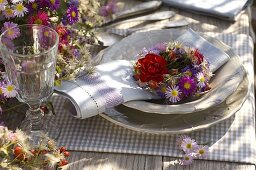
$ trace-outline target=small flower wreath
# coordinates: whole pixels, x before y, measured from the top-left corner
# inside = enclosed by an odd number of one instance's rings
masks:
[[[185,98],[193,96],[198,96],[204,92],[210,89],[209,85],[209,81],[212,75],[211,71],[209,69],[209,64],[203,55],[198,49],[194,49],[184,46],[180,43],[176,42],[172,42],[168,43],[161,43],[149,49],[144,49],[135,57],[139,58],[136,62],[134,66],[134,78],[140,87],[154,93],[158,95],[163,99],[167,99],[169,103],[176,103],[180,101]]]

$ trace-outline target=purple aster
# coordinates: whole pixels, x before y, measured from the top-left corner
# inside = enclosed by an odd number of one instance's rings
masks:
[[[11,39],[4,37],[6,38],[2,38],[2,44],[4,44],[7,48],[12,49],[14,49],[15,46],[13,42],[11,41],[13,40],[9,40]]]
[[[57,10],[60,6],[60,0],[48,0],[48,5],[51,10]]]
[[[196,75],[197,73],[197,71],[193,66],[189,65],[187,66],[180,71],[186,74],[184,75],[190,76],[188,77],[192,77]]]
[[[79,1],[77,0],[71,0],[68,2],[69,6],[73,6],[78,7],[79,5]]]
[[[47,7],[48,7],[48,0],[39,0],[38,3],[40,7],[40,8]]]
[[[77,22],[78,20],[78,11],[77,7],[73,6],[70,6],[67,11],[67,19],[71,25]]]
[[[193,78],[188,77],[190,76],[185,76],[183,77],[179,80],[179,81],[178,85],[181,90],[185,96],[188,96],[193,93],[196,89],[196,83]]]
[[[197,150],[199,146],[198,145],[195,140],[190,138],[191,137],[187,137],[183,139],[181,143],[181,147],[184,152],[188,154],[192,153]]]
[[[193,161],[194,158],[193,157],[191,154],[188,154],[184,155],[184,156],[182,160],[180,160],[180,164],[183,165],[190,165]]]
[[[164,85],[160,86],[160,87],[156,89],[156,92],[159,97],[163,99],[167,96],[165,96],[166,90],[166,85]]]
[[[16,38],[20,35],[20,29],[17,27],[18,25],[12,22],[5,22],[3,27],[2,28],[1,32],[2,30],[2,32],[6,31],[6,38],[8,38],[12,40]]]
[[[31,2],[33,3],[29,3],[27,6],[27,7],[29,11],[30,12],[37,11],[39,7],[40,4],[37,2]]]

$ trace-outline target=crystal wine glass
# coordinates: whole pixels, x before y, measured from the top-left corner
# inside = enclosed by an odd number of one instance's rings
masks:
[[[57,131],[56,126],[45,117],[40,107],[41,103],[46,100],[53,92],[57,51],[59,38],[57,32],[53,29],[47,26],[28,24],[9,28],[0,35],[0,48],[6,71],[9,81],[16,86],[18,94],[17,99],[28,104],[29,108],[26,114],[26,117],[21,124],[20,128],[30,134],[32,137],[37,136],[43,132],[48,134],[49,130]]]

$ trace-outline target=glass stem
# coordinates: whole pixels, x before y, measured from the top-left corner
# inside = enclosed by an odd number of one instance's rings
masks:
[[[37,131],[41,130],[42,126],[42,119],[44,115],[43,111],[40,108],[40,103],[36,103],[38,104],[29,104],[29,110],[27,111],[27,115],[26,115],[28,119],[30,119],[32,127],[32,131]]]

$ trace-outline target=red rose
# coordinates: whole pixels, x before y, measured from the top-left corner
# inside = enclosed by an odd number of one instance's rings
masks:
[[[137,66],[137,73],[139,74],[139,78],[141,82],[148,82],[151,80],[156,82],[160,82],[163,81],[163,74],[167,74],[168,73],[167,64],[166,60],[162,57],[158,55],[154,54],[148,54],[143,58],[139,59],[136,64]]]
[[[194,52],[193,59],[192,57],[193,63],[194,63],[198,65],[202,63],[204,57],[203,54],[202,55],[198,49],[197,48]]]

